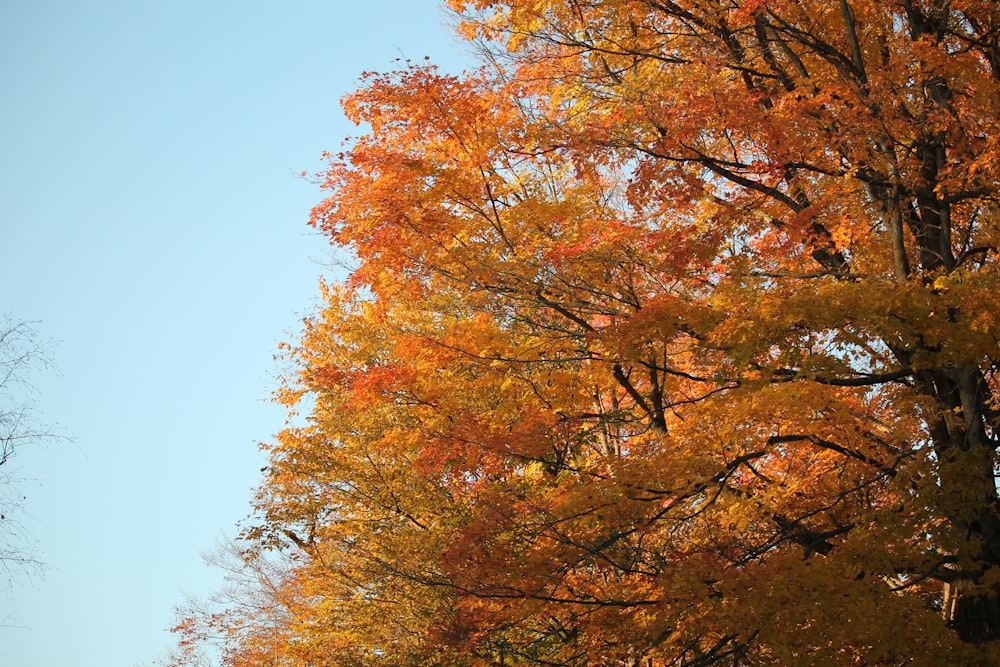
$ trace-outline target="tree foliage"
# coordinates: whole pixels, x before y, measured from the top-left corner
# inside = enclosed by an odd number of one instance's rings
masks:
[[[368,132],[330,160],[312,223],[357,259],[347,282],[323,286],[323,306],[288,352],[298,368],[279,398],[309,418],[278,435],[243,545],[247,566],[280,553],[287,559],[270,603],[249,614],[232,610],[185,618],[188,641],[208,626],[232,633],[231,665],[993,665],[1000,640],[1000,511],[996,487],[998,322],[1000,11],[993,1],[451,0],[461,34],[482,49],[484,66],[456,77],[422,64],[368,77],[343,107]]]

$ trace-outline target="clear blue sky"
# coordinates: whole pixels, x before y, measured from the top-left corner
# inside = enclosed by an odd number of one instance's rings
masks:
[[[330,256],[327,244],[306,226],[309,209],[322,195],[296,174],[321,168],[320,153],[353,132],[337,104],[364,70],[386,70],[400,54],[417,60],[425,56],[453,71],[472,61],[452,39],[435,0],[4,0],[0,7],[0,313],[38,322],[42,337],[59,341],[52,354],[62,374],[38,374],[40,409],[76,442],[20,451],[15,461],[31,513],[25,520],[50,571],[43,579],[23,582],[0,596],[0,664],[9,667],[130,667],[162,657],[173,638],[165,631],[185,593],[208,593],[218,578],[199,558],[244,517],[263,462],[256,445],[282,427],[283,413],[265,400],[275,386],[277,342],[291,338],[315,304],[316,282]]]

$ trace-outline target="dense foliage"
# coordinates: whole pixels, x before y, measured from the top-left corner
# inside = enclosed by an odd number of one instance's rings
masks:
[[[346,283],[322,286],[324,305],[288,352],[298,368],[280,398],[308,419],[278,435],[256,503],[257,520],[243,535],[243,578],[236,601],[184,618],[179,629],[190,660],[198,641],[221,637],[228,665],[1000,665],[1000,508],[997,497],[1000,180],[996,124],[1000,107],[1000,9],[993,0],[451,0],[463,36],[480,46],[484,66],[456,77],[422,64],[368,77],[343,108],[367,133],[330,161],[313,224],[357,260]]]

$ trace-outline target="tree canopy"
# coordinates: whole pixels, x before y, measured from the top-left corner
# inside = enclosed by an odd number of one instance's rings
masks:
[[[312,223],[356,262],[346,282],[322,285],[323,306],[286,350],[295,367],[278,398],[306,419],[275,437],[252,521],[242,535],[243,592],[212,611],[190,610],[178,627],[189,660],[198,642],[221,637],[227,665],[643,665],[997,665],[1000,652],[1000,506],[997,495],[1000,184],[1000,9],[993,0],[468,0],[449,0],[461,35],[481,49],[482,67],[456,76],[419,63],[365,78],[343,107],[365,133],[330,158]]]

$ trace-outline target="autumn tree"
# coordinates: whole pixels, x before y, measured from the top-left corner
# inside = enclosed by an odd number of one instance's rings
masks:
[[[331,158],[312,222],[357,261],[347,282],[323,288],[324,305],[289,352],[297,368],[280,397],[309,420],[278,435],[256,504],[258,520],[245,533],[245,559],[285,554],[283,590],[297,593],[280,652],[285,664],[508,665],[994,665],[1000,640],[1000,509],[996,487],[998,322],[1000,11],[994,2],[869,1],[451,0],[462,35],[479,45],[485,65],[458,77],[417,65],[367,79],[343,107],[368,133]]]

